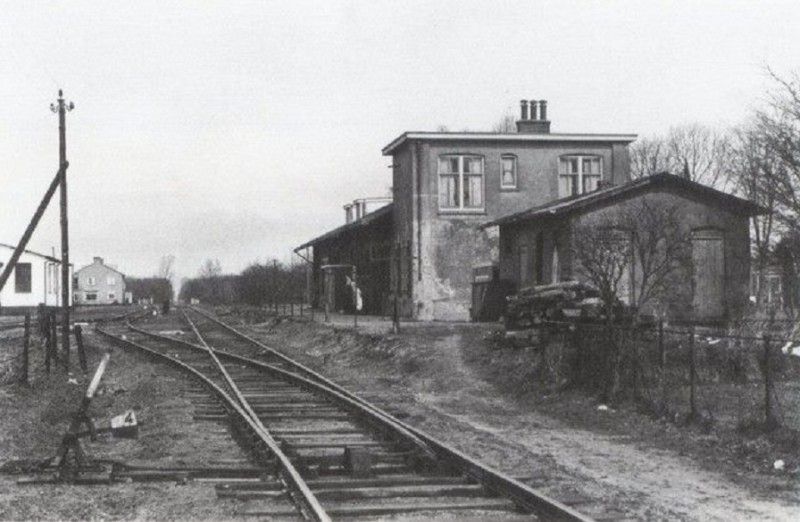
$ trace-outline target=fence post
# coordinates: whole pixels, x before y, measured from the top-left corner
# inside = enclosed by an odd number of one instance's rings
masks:
[[[771,360],[771,352],[770,348],[771,342],[771,336],[766,334],[763,338],[764,350],[764,364],[765,386],[765,422],[767,427],[771,427],[775,425],[775,418],[771,398],[772,383]]]
[[[690,328],[689,337],[690,359],[690,418],[693,420],[697,418],[696,397],[695,386],[696,388],[696,377],[695,354],[695,327],[693,324]]]
[[[661,392],[662,410],[667,411],[666,382],[667,378],[666,373],[667,361],[667,357],[664,339],[664,322],[663,318],[659,320],[658,335],[658,343],[661,384]]]
[[[52,330],[50,324],[50,317],[49,313],[42,314],[42,326],[43,332],[45,339],[45,363],[46,371],[49,375],[51,368],[51,340]]]
[[[22,381],[24,384],[28,384],[29,364],[29,352],[31,320],[30,313],[26,313],[25,316],[24,329],[23,350],[22,373]]]
[[[294,317],[294,303],[292,300],[290,303],[290,313],[291,317]]]
[[[637,402],[640,400],[639,385],[639,360],[638,345],[636,337],[636,329],[634,325],[630,332],[630,337],[632,348],[633,359],[632,364],[632,370],[634,401]]]
[[[79,359],[81,369],[84,374],[88,372],[88,368],[82,335],[82,327],[79,325],[75,325],[74,329],[75,333],[76,343]]]

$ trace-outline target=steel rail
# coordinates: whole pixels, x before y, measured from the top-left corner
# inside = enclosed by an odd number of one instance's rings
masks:
[[[436,458],[455,465],[466,474],[496,492],[513,500],[519,507],[536,514],[544,520],[560,521],[591,522],[591,518],[503,473],[472,458],[441,441],[401,421],[321,375],[207,313],[194,307],[190,308],[194,310],[239,337],[269,352],[288,364],[311,377],[315,381],[358,404],[378,418],[386,420],[388,424],[400,428],[399,433],[410,433],[416,445],[421,441],[428,452],[433,451]],[[301,377],[291,372],[257,361],[236,355],[217,351],[221,353],[264,366],[288,376]]]
[[[376,408],[367,408],[364,403],[351,394],[343,393],[343,389],[331,386],[266,363],[229,352],[215,348],[215,354],[240,362],[252,365],[275,372],[283,378],[290,380],[306,388],[315,389],[336,400],[383,429],[388,429],[400,435],[402,439],[412,444],[425,456],[434,461],[439,460],[437,454],[423,441],[402,426],[396,419]],[[136,327],[128,322],[128,327],[135,332],[158,340],[172,343],[197,350],[201,350],[205,347],[190,342],[161,335]]]
[[[116,342],[136,348],[150,354],[158,356],[178,367],[190,373],[207,385],[241,419],[269,450],[274,457],[278,460],[281,477],[289,490],[289,496],[295,503],[303,516],[317,522],[332,522],[330,517],[324,510],[316,497],[307,485],[287,456],[282,451],[275,440],[253,414],[243,408],[224,390],[206,376],[191,366],[167,355],[129,340],[120,338],[97,327],[97,332]]]

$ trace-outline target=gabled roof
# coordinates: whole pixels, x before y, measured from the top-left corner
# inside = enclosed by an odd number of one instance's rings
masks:
[[[25,249],[23,252],[32,255],[45,259],[52,262],[61,263],[60,259],[50,256]],[[3,243],[0,243],[0,247],[3,247],[9,249],[13,252],[17,247]]]
[[[769,213],[768,209],[750,201],[720,191],[685,178],[664,172],[585,194],[560,199],[496,219],[480,226],[480,229],[549,217],[561,216],[589,208],[607,205],[617,200],[658,188],[667,188],[681,193],[695,195],[711,200],[719,205],[739,212],[749,216]]]
[[[82,271],[90,267],[98,265],[103,267],[111,271],[115,272],[124,278],[126,275],[118,270],[104,263],[102,263],[92,262],[91,264],[84,266],[81,268],[77,270],[76,275],[80,273]]]
[[[408,140],[419,139],[434,141],[478,141],[482,142],[491,141],[520,142],[578,142],[617,143],[629,143],[637,139],[637,134],[604,134],[582,133],[507,133],[485,132],[405,132],[382,149],[383,155],[389,155]]]
[[[365,215],[359,219],[350,223],[345,224],[303,244],[294,249],[295,252],[322,242],[336,238],[348,232],[360,229],[373,223],[384,216],[391,215],[392,210],[394,205],[391,203]]]

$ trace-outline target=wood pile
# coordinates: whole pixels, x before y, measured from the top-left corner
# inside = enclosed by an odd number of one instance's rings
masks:
[[[588,284],[576,281],[567,281],[552,284],[527,287],[520,290],[517,294],[507,297],[507,309],[505,318],[506,330],[513,330],[530,328],[545,321],[571,321],[599,319],[603,317],[603,307],[597,290]]]

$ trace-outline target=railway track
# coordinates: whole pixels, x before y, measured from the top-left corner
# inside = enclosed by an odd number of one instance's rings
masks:
[[[255,462],[270,472],[271,480],[222,484],[216,489],[219,496],[248,501],[240,513],[253,516],[288,516],[286,500],[307,519],[322,520],[413,515],[417,513],[512,520],[555,520],[588,521],[592,518],[480,463],[404,423],[280,353],[198,309],[181,310],[185,323],[177,330],[157,332],[128,323],[127,327],[105,325],[97,331],[122,345],[142,350],[191,374],[207,393],[196,393],[195,409],[203,419],[230,421],[250,449]]]

